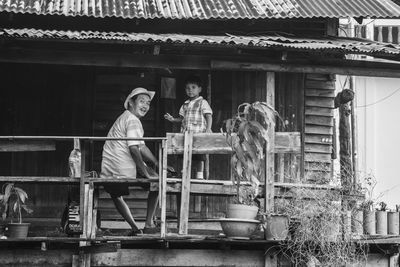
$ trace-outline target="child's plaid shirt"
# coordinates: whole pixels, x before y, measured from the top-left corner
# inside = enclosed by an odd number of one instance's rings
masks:
[[[207,126],[205,116],[205,114],[212,114],[212,110],[208,102],[200,96],[193,100],[188,100],[184,102],[179,111],[179,115],[183,117],[181,128],[181,132],[188,131],[196,133],[201,132],[205,132]]]

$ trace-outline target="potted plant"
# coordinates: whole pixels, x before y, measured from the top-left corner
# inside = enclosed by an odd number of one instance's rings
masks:
[[[378,208],[376,210],[376,234],[381,235],[387,235],[387,225],[388,227],[387,218],[387,204],[383,201],[378,204]]]
[[[2,220],[0,222],[0,238],[4,236],[5,234],[6,224],[4,219],[2,217]],[[3,214],[5,208],[4,201],[4,194],[0,194],[0,213]]]
[[[231,158],[232,174],[232,180],[236,186],[236,196],[233,204],[228,205],[227,215],[228,219],[235,219],[236,224],[239,218],[248,225],[245,227],[250,227],[255,230],[259,222],[255,220],[259,209],[255,201],[257,196],[260,183],[260,178],[263,172],[263,168],[265,149],[269,144],[269,131],[275,127],[275,119],[277,112],[265,102],[255,102],[253,103],[244,103],[239,106],[234,117],[225,121],[226,135],[227,141],[232,148],[233,153]],[[246,233],[252,231],[247,229]]]
[[[365,178],[365,182],[366,186],[364,189],[366,195],[366,199],[360,206],[363,211],[363,224],[364,234],[369,235],[375,235],[376,233],[376,226],[375,209],[373,208],[374,204],[373,197],[373,191],[377,183],[375,179],[372,175],[370,175]]]
[[[2,217],[4,221],[8,217],[10,218],[11,222],[7,224],[8,232],[8,236],[11,238],[24,238],[27,236],[30,223],[22,223],[22,211],[29,213],[33,211],[27,207],[25,203],[28,198],[27,194],[24,190],[19,187],[16,187],[14,183],[7,183],[3,185],[3,196],[2,200],[3,208]],[[15,217],[19,221],[14,222]]]
[[[388,225],[388,234],[391,235],[399,235],[399,213],[400,205],[396,205],[396,209],[394,212],[393,210],[389,211],[387,215]]]

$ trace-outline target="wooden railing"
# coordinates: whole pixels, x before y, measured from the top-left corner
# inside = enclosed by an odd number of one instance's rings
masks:
[[[167,137],[143,138],[138,139],[126,138],[86,137],[52,136],[0,136],[0,151],[6,152],[27,151],[44,151],[55,150],[55,141],[74,141],[80,143],[96,141],[117,140],[140,140],[158,143],[159,175],[160,179],[143,179],[102,177],[98,178],[78,177],[19,176],[0,176],[0,182],[9,181],[14,182],[37,183],[80,184],[80,220],[82,232],[81,240],[95,240],[96,233],[97,199],[94,193],[95,186],[107,183],[126,183],[133,185],[150,184],[150,191],[159,191],[159,201],[161,212],[161,228],[160,237],[165,238],[167,233],[166,212],[167,193],[180,195],[181,200],[179,210],[179,234],[188,234],[189,200],[190,194],[209,195],[219,195],[230,196],[236,194],[235,187],[231,180],[223,180],[219,177],[212,177],[208,180],[190,180],[191,154],[218,154],[231,153],[231,147],[227,144],[225,136],[221,133],[205,134],[186,134],[169,133]],[[274,143],[271,147],[274,153],[301,153],[300,132],[275,132]],[[184,154],[182,179],[167,177],[168,154]],[[273,183],[268,192],[272,192],[272,197],[283,189],[289,189],[293,187],[327,187],[314,185],[281,183]],[[81,174],[86,172],[85,157],[86,151],[82,145],[81,154]],[[261,192],[264,196],[268,188],[264,182]]]

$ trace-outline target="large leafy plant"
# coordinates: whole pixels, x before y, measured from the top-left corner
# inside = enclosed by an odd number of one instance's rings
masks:
[[[237,202],[241,204],[253,205],[257,195],[264,164],[265,150],[270,144],[269,133],[275,126],[275,120],[277,113],[271,106],[264,102],[255,102],[253,103],[244,103],[238,106],[237,112],[233,118],[229,119],[225,122],[227,140],[232,148],[233,152],[231,160],[231,164],[233,172],[232,179],[235,182],[237,191]],[[244,185],[243,182],[251,183],[249,185]]]
[[[5,183],[2,188],[2,194],[0,194],[0,202],[3,208],[2,211],[2,217],[4,221],[8,217],[12,218],[17,217],[18,219],[18,223],[22,223],[22,210],[28,213],[32,213],[31,209],[27,207],[25,203],[28,198],[27,194],[22,188],[16,187],[14,183]]]

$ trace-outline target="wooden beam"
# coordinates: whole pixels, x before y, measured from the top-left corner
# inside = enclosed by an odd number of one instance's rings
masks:
[[[190,183],[191,178],[192,156],[193,132],[185,131],[184,146],[183,164],[182,171],[182,181],[181,204],[180,208],[179,227],[179,234],[187,234],[188,232],[189,207],[190,193],[191,188]]]
[[[55,143],[54,141],[38,140],[15,140],[11,141],[5,140],[0,140],[0,152],[20,152],[41,151],[54,151],[56,150]]]
[[[275,61],[271,62],[271,58],[261,58],[258,56],[254,56],[254,61],[250,62],[246,62],[249,56],[237,56],[233,57],[228,55],[216,56],[172,55],[165,55],[117,53],[92,52],[86,51],[62,50],[27,49],[0,47],[0,62],[29,63],[44,64],[67,65],[92,66],[126,67],[147,68],[164,68],[187,69],[203,69],[207,70],[212,69],[261,71],[333,74],[379,77],[400,77],[400,64],[396,63],[385,63],[357,60],[335,59],[326,59],[322,61],[291,61]]]
[[[4,48],[0,48],[0,62],[31,63],[65,65],[92,66],[128,67],[145,68],[163,68],[186,69],[210,69],[210,58],[202,56],[161,55],[150,55],[121,53],[110,53],[67,50],[54,50],[32,49]]]
[[[160,192],[159,190],[161,205],[160,204],[161,209],[161,227],[160,234],[162,238],[166,236],[167,229],[166,218],[166,214],[167,188],[166,190],[167,184],[167,149],[166,140],[162,140],[161,148],[160,157],[162,157],[162,164],[159,164],[162,166],[161,173],[161,178],[159,184],[161,188]]]
[[[213,60],[211,63],[211,68],[218,70],[231,70],[254,71],[286,72],[307,73],[332,74],[349,75],[373,77],[387,77],[400,78],[400,65],[396,63],[395,64],[381,63],[375,63],[363,61],[347,60],[326,60],[313,63],[307,62],[295,62],[285,61],[273,63],[238,62],[230,61],[223,61]]]
[[[225,135],[221,133],[197,133],[193,135],[193,141],[192,154],[229,154],[232,150],[231,146],[227,143]],[[300,153],[301,149],[301,143],[300,132],[275,132],[274,144],[274,153]],[[184,133],[167,133],[167,138],[168,154],[184,154]]]
[[[266,150],[265,169],[265,212],[274,212],[274,187],[275,165],[275,157],[274,153],[275,141],[275,129],[274,127],[269,130],[268,136],[270,140]],[[266,100],[267,104],[274,108],[275,106],[275,72],[267,72],[266,91]]]
[[[85,184],[85,155],[86,153],[84,145],[84,142],[80,148],[80,140],[76,138],[75,140],[74,138],[74,149],[78,149],[81,148],[81,154],[80,167],[79,165],[80,171],[80,230],[84,232],[85,208],[85,202],[86,196],[85,198],[86,193]]]
[[[212,266],[223,266],[264,267],[264,251],[260,250],[213,250],[191,249],[122,249],[115,253],[93,254],[93,259],[92,264],[95,266],[197,266],[201,267]]]

